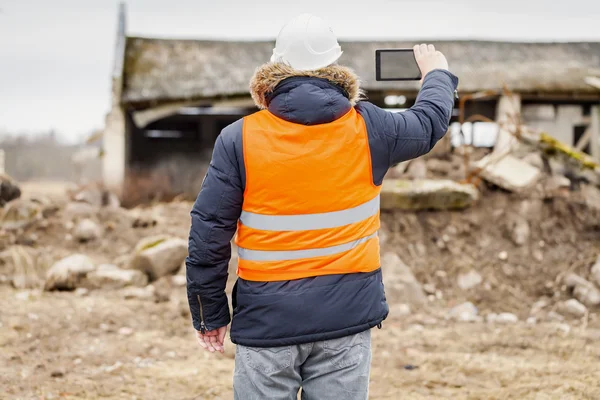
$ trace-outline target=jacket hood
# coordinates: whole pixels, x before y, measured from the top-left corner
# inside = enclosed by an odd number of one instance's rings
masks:
[[[268,108],[270,101],[270,97],[281,82],[289,78],[297,77],[316,78],[327,81],[343,90],[351,105],[353,106],[363,98],[363,93],[360,87],[360,80],[353,70],[347,67],[335,64],[313,71],[298,71],[287,65],[282,63],[273,63],[269,62],[257,68],[250,82],[250,92],[256,106],[260,109],[264,109]]]

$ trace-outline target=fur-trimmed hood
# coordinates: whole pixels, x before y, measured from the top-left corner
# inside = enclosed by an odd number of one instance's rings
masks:
[[[293,77],[309,77],[325,79],[344,90],[351,104],[354,105],[363,98],[363,93],[360,87],[360,81],[358,77],[352,69],[335,64],[327,67],[312,71],[298,71],[287,65],[282,63],[273,63],[269,62],[257,68],[250,82],[250,92],[256,106],[260,109],[264,109],[268,108],[268,97],[283,80]]]

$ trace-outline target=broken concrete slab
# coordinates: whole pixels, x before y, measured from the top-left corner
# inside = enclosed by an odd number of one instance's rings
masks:
[[[116,265],[108,264],[103,264],[98,267],[98,269],[87,274],[86,281],[88,285],[94,288],[116,289],[131,286],[142,287],[148,284],[148,277],[142,271],[134,270],[126,270],[118,268]]]
[[[500,157],[496,157],[492,154],[484,157],[480,160],[474,163],[474,166],[480,170],[481,177],[487,181],[509,191],[518,192],[527,188],[537,182],[541,175],[540,169],[527,162],[510,155],[503,155]]]
[[[448,180],[430,180],[426,179],[418,180],[386,180],[383,181],[381,196],[381,209],[386,210],[427,210],[425,209],[438,210],[463,209],[472,205],[479,197],[479,193],[476,187],[470,184],[463,184]]]
[[[383,279],[385,288],[386,296],[391,303],[406,303],[416,305],[426,304],[427,298],[421,285],[415,277],[409,267],[395,253],[389,252],[383,255],[381,261],[383,273]]]
[[[62,259],[55,263],[48,271],[46,277],[45,290],[73,290],[79,286],[85,279],[88,273],[92,272],[96,267],[92,259],[85,255],[81,254],[75,254]]]
[[[42,207],[36,202],[26,199],[18,199],[6,204],[4,208],[0,212],[0,228],[7,230],[17,230],[27,227],[43,218],[42,211]]]
[[[169,274],[175,274],[179,269],[187,256],[188,244],[186,240],[178,238],[168,238],[166,239],[162,236],[150,238],[144,241],[140,241],[136,247],[136,249],[127,269],[136,269],[145,272],[152,281]]]

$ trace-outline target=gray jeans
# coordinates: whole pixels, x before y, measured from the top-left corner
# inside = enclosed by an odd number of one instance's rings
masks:
[[[236,348],[234,382],[234,400],[295,400],[301,387],[301,400],[363,400],[368,398],[368,392],[371,357],[371,338],[370,329],[361,333],[336,339],[298,345],[267,348],[258,348],[239,345]]]

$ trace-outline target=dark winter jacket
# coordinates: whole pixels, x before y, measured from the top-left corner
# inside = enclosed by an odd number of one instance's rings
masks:
[[[297,72],[277,64],[268,64],[258,69],[251,84],[252,95],[258,106],[287,121],[308,125],[328,123],[346,114],[354,106],[365,120],[368,133],[374,183],[379,186],[391,165],[426,154],[446,132],[451,115],[458,79],[448,71],[434,70],[426,76],[415,104],[407,111],[395,113],[386,111],[366,101],[360,101],[359,81],[352,71],[340,66],[333,66],[299,76]],[[380,324],[388,314],[381,272],[379,268],[375,272],[322,276],[289,281],[257,282],[238,279],[233,290],[233,318],[230,335],[233,343],[258,347],[272,347],[331,339],[360,332]],[[242,119],[224,129],[217,139],[209,169],[191,213],[192,223],[189,239],[189,255],[186,261],[188,297],[194,328],[198,330],[212,330],[230,323],[230,311],[225,291],[231,252],[231,244],[242,209],[245,180],[245,171],[242,147]]]

